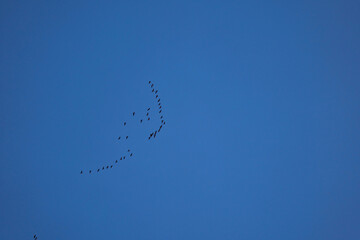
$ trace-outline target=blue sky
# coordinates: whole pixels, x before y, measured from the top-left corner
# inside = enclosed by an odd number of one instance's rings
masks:
[[[354,1],[82,1],[1,1],[0,6],[0,217],[0,239],[31,239],[35,232],[40,239],[182,239],[315,239],[360,239],[360,209],[360,161],[360,105],[360,48],[360,3]],[[149,131],[159,125],[156,115],[141,126],[131,118],[131,112],[144,113],[148,107],[157,107],[148,84],[150,79],[160,93],[166,124],[159,135],[150,142],[146,138]],[[95,168],[116,160],[126,152],[127,148],[133,149],[134,157],[121,162],[114,168],[99,174],[79,175],[80,170]],[[125,131],[130,137],[127,143],[115,141],[124,132],[123,121],[130,122]]]

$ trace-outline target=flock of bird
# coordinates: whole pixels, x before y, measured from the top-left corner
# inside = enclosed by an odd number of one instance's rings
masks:
[[[151,138],[155,138],[159,134],[163,127],[166,123],[164,117],[162,113],[162,106],[160,98],[158,92],[158,90],[154,88],[154,84],[150,81],[148,83],[155,98],[158,110],[156,110],[158,113],[160,121],[160,123],[159,127],[155,129],[150,133],[149,134],[147,139],[150,140]],[[86,173],[90,174],[95,173],[99,173],[105,170],[111,169],[118,165],[120,161],[132,158],[134,154],[130,149],[128,149],[126,154],[125,154],[118,159],[117,159],[113,162],[102,166],[95,169],[91,169],[87,171],[83,170],[80,171],[80,174],[84,174]],[[140,115],[140,119],[138,119],[138,123],[141,124],[145,121],[150,121],[150,112],[151,108],[150,107],[146,109],[146,114],[141,117],[141,113]],[[117,139],[118,141],[122,141],[122,140],[126,141],[130,138],[127,134],[122,136],[118,136]],[[134,112],[133,112],[131,117],[135,118],[136,113]],[[127,123],[126,121],[122,123],[125,128],[127,124]]]

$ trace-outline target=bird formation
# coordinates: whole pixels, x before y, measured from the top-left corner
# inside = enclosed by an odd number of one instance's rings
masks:
[[[163,127],[166,123],[162,114],[162,106],[160,98],[158,92],[158,90],[154,88],[154,84],[150,81],[149,80],[149,85],[156,101],[160,123],[158,127],[149,133],[148,137],[147,137],[149,141],[151,138],[155,138],[159,134]],[[133,157],[134,153],[129,149],[128,149],[126,154],[122,155],[119,159],[117,159],[111,163],[105,164],[100,167],[86,171],[82,170],[81,169],[80,174],[86,174],[84,173],[93,174],[100,173],[100,172],[114,168],[116,166],[118,166],[120,161],[125,160],[127,156],[129,159]],[[150,118],[150,112],[151,108],[149,107],[148,107],[145,114],[144,115],[140,114],[136,114],[135,112],[132,112],[132,118],[134,119],[138,119],[136,122],[140,123],[138,124],[143,124],[144,120],[145,120],[149,121],[155,117],[156,119],[156,116],[152,116],[152,118]],[[123,139],[126,143],[130,136],[126,135],[116,137],[118,141],[123,141]],[[123,127],[127,129],[127,121],[123,122]]]

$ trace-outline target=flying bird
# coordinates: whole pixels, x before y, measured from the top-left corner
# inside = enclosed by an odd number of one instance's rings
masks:
[[[159,97],[158,102],[160,102],[160,98]]]
[[[152,92],[154,92],[154,89],[152,89]]]
[[[110,166],[105,167],[108,169],[109,167]]]
[[[124,122],[124,127],[126,124],[126,122]]]
[[[133,117],[135,114],[135,112],[133,112]]]
[[[80,174],[83,174],[83,171],[81,171]]]
[[[151,87],[155,86],[153,85],[155,84],[151,84]]]
[[[131,152],[130,157],[132,157],[133,153],[132,154]]]
[[[119,136],[118,139],[119,140],[122,138]]]
[[[161,110],[158,112],[161,113],[163,111]]]
[[[150,117],[147,119],[150,120]]]
[[[128,152],[130,152],[130,149],[128,149]]]
[[[115,163],[118,163],[118,160],[116,160]]]
[[[126,136],[126,139],[128,139],[128,136]]]
[[[122,160],[122,157],[119,159]]]
[[[104,170],[104,167],[102,167],[102,170]]]
[[[159,117],[162,119],[163,119],[163,116]]]
[[[90,175],[91,174],[91,170],[89,170]]]
[[[149,85],[151,82],[152,81],[149,81]]]
[[[158,98],[158,95],[156,95],[156,98]]]
[[[158,90],[157,91],[156,89],[155,94],[157,94]]]
[[[149,111],[151,109],[149,108],[146,110]]]
[[[145,115],[148,116],[150,114],[148,113]]]
[[[114,166],[112,165],[109,167],[112,168]]]
[[[143,120],[141,118],[140,122],[141,124]]]
[[[101,171],[99,170],[101,169],[97,169],[97,172]]]

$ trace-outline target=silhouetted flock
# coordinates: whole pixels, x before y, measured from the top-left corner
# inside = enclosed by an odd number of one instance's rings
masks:
[[[159,127],[150,132],[147,138],[147,140],[155,139],[158,134],[159,134],[163,127],[166,123],[164,119],[164,117],[162,113],[162,107],[161,100],[158,93],[158,90],[154,88],[154,84],[150,81],[149,80],[149,85],[154,96],[157,105],[158,111],[157,109],[155,113],[159,113],[158,114],[160,121],[161,119]],[[118,163],[126,159],[131,159],[134,155],[134,153],[129,149],[128,149],[126,154],[117,159],[112,163],[110,164],[104,165],[95,169],[86,170],[82,170],[81,169],[80,174],[92,174],[99,173],[103,171],[111,169],[120,164]],[[155,117],[157,116],[153,116],[150,119],[150,112],[151,108],[149,107],[146,111],[146,115],[139,114],[134,113],[136,112],[132,112],[132,118],[136,120],[137,116],[141,117],[137,120],[139,124],[143,124],[144,121],[149,121]],[[117,137],[118,142],[119,141],[126,141],[130,138],[129,137],[128,135],[122,135]],[[123,122],[123,125],[124,129],[127,125],[127,121]]]

